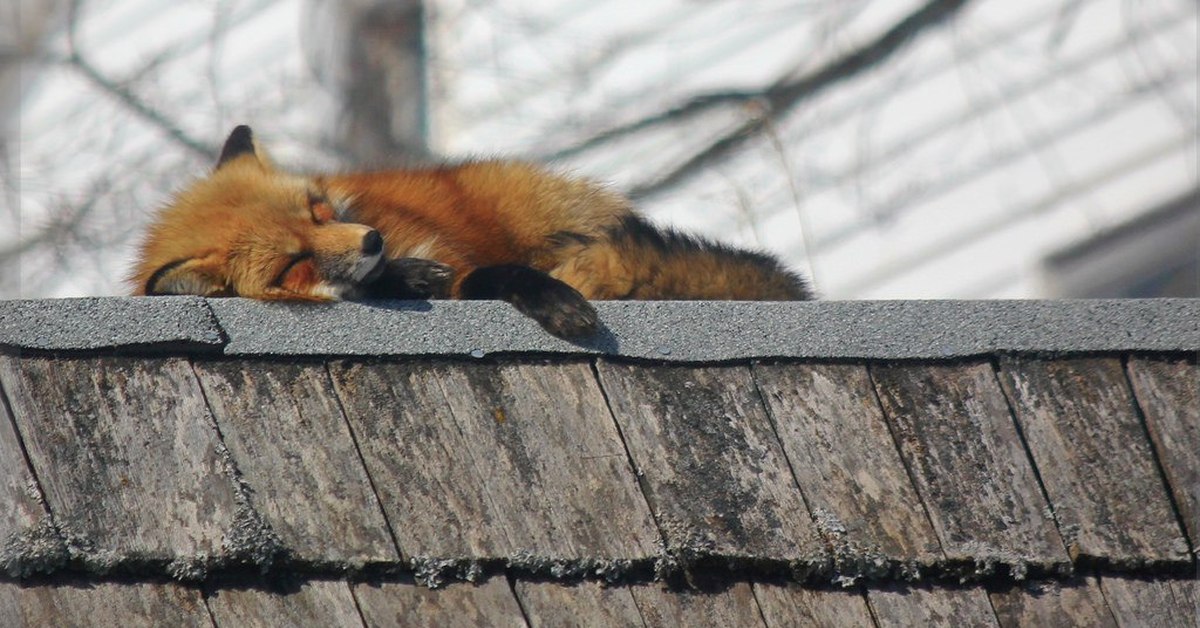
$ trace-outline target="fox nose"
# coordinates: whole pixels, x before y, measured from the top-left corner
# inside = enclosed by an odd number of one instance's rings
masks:
[[[383,240],[378,231],[370,230],[363,238],[361,248],[363,254],[369,256],[379,254],[383,249]]]

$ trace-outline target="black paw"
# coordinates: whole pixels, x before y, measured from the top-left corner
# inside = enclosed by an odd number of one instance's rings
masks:
[[[447,298],[449,294],[454,275],[453,268],[435,261],[418,258],[400,258],[387,261],[384,269],[379,277],[364,287],[363,296],[367,298],[384,299],[412,299]]]
[[[594,335],[599,327],[599,319],[595,308],[577,290],[562,282],[557,282],[557,285],[547,285],[535,295],[523,295],[510,301],[518,310],[537,321],[546,331],[560,338],[573,339]]]
[[[595,334],[599,328],[599,320],[596,310],[579,292],[567,284],[533,268],[517,265],[500,265],[476,269],[462,281],[461,294],[463,299],[497,299],[507,301],[524,314],[532,318],[550,333],[560,338],[575,339]]]

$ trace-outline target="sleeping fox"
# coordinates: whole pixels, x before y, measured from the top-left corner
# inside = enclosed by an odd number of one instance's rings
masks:
[[[504,299],[557,336],[575,339],[597,330],[598,318],[588,299],[800,300],[812,297],[804,281],[773,258],[654,227],[635,212],[625,198],[591,182],[563,176],[529,164],[509,161],[484,161],[416,169],[301,176],[280,171],[255,145],[250,127],[238,125],[226,140],[213,173],[182,190],[153,220],[141,246],[131,279],[135,294],[233,296],[267,300],[321,301],[368,298]]]

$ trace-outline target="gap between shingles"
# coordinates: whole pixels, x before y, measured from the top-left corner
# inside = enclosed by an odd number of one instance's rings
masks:
[[[62,533],[57,524],[53,510],[47,498],[42,482],[29,454],[27,446],[16,419],[16,413],[11,403],[7,389],[3,382],[3,378],[0,378],[0,405],[4,410],[22,456],[23,461],[30,474],[37,492],[36,500],[41,505],[43,512],[54,531],[62,539]],[[19,358],[11,357],[2,358],[11,364],[19,361]]]
[[[1189,531],[1174,491],[1166,472],[1165,467],[1155,441],[1150,432],[1148,421],[1130,371],[1130,354],[1122,354],[1120,358],[1122,370],[1130,395],[1134,412],[1140,423],[1143,435],[1147,440],[1152,460],[1165,492],[1177,525],[1188,548],[1188,555],[1196,557],[1196,545],[1200,539],[1190,539]]]
[[[1025,435],[1022,423],[1018,418],[1010,387],[1006,385],[1001,376],[1003,368],[998,357],[992,356],[988,361],[991,367],[994,381],[1004,399],[1009,418],[1014,427],[1023,451],[1028,461],[1044,500],[1050,510],[1050,515],[1061,544],[1068,559],[1074,564],[1077,561],[1071,558],[1071,551],[1067,544],[1066,535],[1062,528],[1055,505],[1049,494],[1044,482],[1039,466]]]
[[[593,358],[589,363],[592,375],[608,412],[608,416],[615,428],[625,454],[627,462],[637,484],[638,491],[642,498],[658,532],[661,546],[664,550],[669,549],[668,540],[655,508],[651,501],[645,484],[646,480],[639,467],[633,457],[619,420],[617,419],[599,368],[600,358]]]
[[[927,503],[927,498],[922,492],[920,485],[916,480],[916,476],[911,464],[902,447],[894,426],[894,418],[890,416],[881,400],[878,381],[869,362],[864,362],[861,367],[865,370],[874,403],[887,430],[894,448],[900,460],[910,484],[917,496],[928,525],[939,545],[938,551],[944,561],[947,557],[941,531],[935,524]]]
[[[370,469],[366,462],[359,443],[359,439],[345,409],[337,382],[333,375],[328,361],[322,361],[321,365],[340,416],[349,436],[359,463],[366,477],[377,507],[383,519],[387,531],[399,558],[403,561],[406,555],[400,543],[398,536],[385,508]],[[361,616],[362,612],[355,596],[355,604]]]

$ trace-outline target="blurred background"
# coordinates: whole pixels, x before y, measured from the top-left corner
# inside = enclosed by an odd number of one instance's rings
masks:
[[[0,298],[123,294],[131,252],[149,215],[179,186],[210,168],[225,136],[234,124],[249,123],[278,162],[296,169],[375,167],[476,156],[509,156],[552,163],[623,189],[656,221],[777,254],[810,277],[826,299],[1197,296],[1200,291],[1200,205],[1197,144],[1197,2],[1193,0],[529,0],[4,0],[0,19]]]

